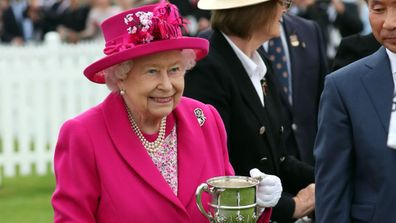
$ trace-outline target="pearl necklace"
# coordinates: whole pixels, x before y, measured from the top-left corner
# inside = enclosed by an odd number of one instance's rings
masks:
[[[133,118],[131,113],[128,107],[125,105],[128,114],[128,118],[131,125],[131,127],[140,140],[143,145],[147,151],[151,153],[155,153],[162,145],[165,136],[166,122],[166,116],[162,118],[160,125],[160,128],[157,139],[153,142],[149,142],[143,135],[141,131]]]

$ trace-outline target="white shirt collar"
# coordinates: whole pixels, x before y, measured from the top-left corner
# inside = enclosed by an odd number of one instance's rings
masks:
[[[225,38],[228,42],[234,51],[244,67],[250,78],[254,75],[258,75],[260,80],[263,79],[267,71],[267,68],[261,57],[256,50],[252,58],[249,57],[236,46],[226,34],[222,33]]]
[[[392,74],[395,74],[396,72],[396,53],[391,52],[390,50],[386,49],[387,54],[390,60]]]

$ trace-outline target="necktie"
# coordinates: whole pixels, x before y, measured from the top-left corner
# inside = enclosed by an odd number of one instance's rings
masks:
[[[282,90],[287,96],[288,100],[290,104],[292,103],[292,99],[291,90],[289,84],[289,74],[287,66],[287,61],[283,46],[282,47],[282,42],[280,37],[277,37],[270,40],[269,39],[268,46],[268,52],[269,58],[271,61],[273,70],[278,79],[281,86]]]

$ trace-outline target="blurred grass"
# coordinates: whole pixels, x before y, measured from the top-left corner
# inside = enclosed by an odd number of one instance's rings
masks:
[[[51,196],[55,186],[54,175],[48,175],[46,176],[19,176],[11,178],[4,178],[2,186],[0,189],[0,223],[46,223],[53,222],[53,212],[50,201]]]

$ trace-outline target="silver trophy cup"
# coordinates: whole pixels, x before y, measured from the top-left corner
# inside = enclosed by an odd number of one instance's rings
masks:
[[[206,183],[202,183],[196,190],[196,202],[201,213],[212,223],[253,223],[257,222],[258,216],[258,209],[256,203],[256,186],[260,183],[259,179],[241,176],[222,176],[209,179]],[[202,192],[208,193],[210,197],[209,210],[205,210],[202,204]]]

